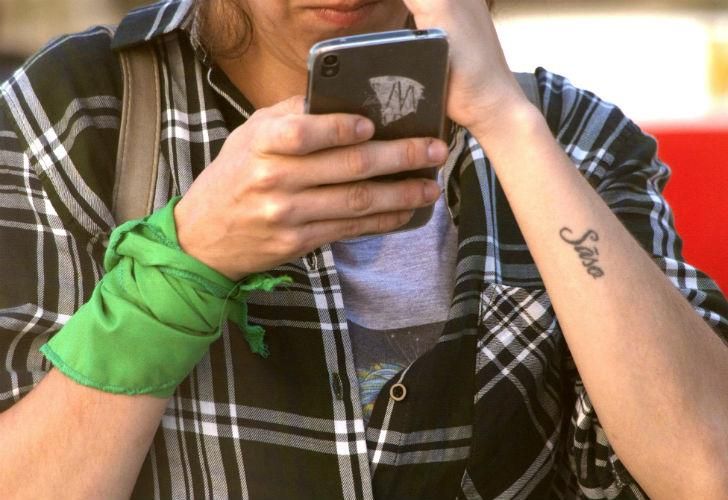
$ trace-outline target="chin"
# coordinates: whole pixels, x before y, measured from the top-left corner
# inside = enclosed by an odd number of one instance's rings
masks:
[[[405,28],[409,12],[400,1],[396,2],[382,0],[364,4],[360,11],[348,12],[342,12],[331,9],[312,9],[309,17],[312,22],[307,26],[308,30],[316,31],[315,41],[341,36],[394,30]]]

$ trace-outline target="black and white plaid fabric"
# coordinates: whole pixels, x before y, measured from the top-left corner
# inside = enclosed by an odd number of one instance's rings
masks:
[[[465,131],[460,131],[453,147],[454,166],[447,190],[449,205],[459,229],[458,261],[450,317],[438,343],[386,385],[375,405],[368,428],[364,427],[340,285],[329,246],[271,272],[290,275],[295,282],[285,290],[254,296],[250,302],[251,321],[265,327],[272,355],[266,360],[251,354],[240,332],[230,326],[171,399],[134,491],[134,498],[356,499],[641,498],[645,496],[615,456],[578,376],[538,272],[484,151]],[[102,273],[103,244],[115,224],[109,209],[113,185],[122,92],[120,67],[114,51],[139,43],[151,43],[159,56],[162,85],[163,130],[156,207],[188,189],[196,175],[217,155],[229,131],[244,121],[251,107],[219,70],[211,66],[196,40],[190,1],[166,1],[133,12],[117,30],[102,26],[52,42],[1,87],[0,116],[0,345],[0,412],[10,407],[37,384],[51,366],[37,351],[89,296]],[[728,306],[713,281],[683,261],[670,210],[660,193],[670,171],[655,156],[657,146],[617,109],[551,73],[537,69],[543,112],[554,134],[577,167],[700,314],[724,339],[728,334]],[[403,402],[389,398],[390,387],[400,382],[408,389]]]

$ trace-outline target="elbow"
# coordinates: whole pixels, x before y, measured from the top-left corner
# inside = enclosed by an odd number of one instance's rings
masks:
[[[650,498],[667,500],[677,498],[709,500],[728,500],[728,448],[720,446],[720,439],[715,439],[710,451],[701,453],[699,458],[695,447],[682,453],[682,463],[676,462],[672,474],[659,474],[651,479],[657,479],[657,483],[647,484],[642,485]],[[691,451],[695,453],[691,455]]]
[[[712,496],[706,497],[707,498],[715,498],[728,499],[728,440],[716,460],[718,466],[715,471],[714,478],[715,485],[712,488]]]
[[[712,479],[709,485],[711,485],[708,491],[713,496],[707,496],[704,498],[715,498],[728,499],[728,422],[723,421],[723,424],[718,426],[717,438],[711,463],[714,464],[713,468]]]
[[[719,470],[716,470],[708,476],[703,474],[703,477],[698,479],[689,493],[691,495],[684,498],[699,498],[708,500],[712,499],[719,500],[728,499],[728,465],[724,459]]]
[[[692,473],[687,473],[680,479],[673,482],[672,486],[667,489],[661,487],[658,489],[645,488],[650,498],[669,500],[677,498],[685,498],[707,500],[723,500],[728,499],[728,469],[726,469],[725,460],[720,467],[715,466],[708,470],[696,471]]]
[[[693,478],[687,485],[686,495],[682,498],[719,499],[728,499],[728,447],[722,447],[714,453],[711,453],[701,465],[700,467],[695,467],[692,474],[687,477]]]
[[[714,416],[704,423],[702,432],[695,435],[696,455],[700,459],[693,461],[691,469],[692,474],[688,476],[695,481],[691,484],[694,486],[693,495],[685,498],[728,499],[728,419],[728,408],[711,408],[707,413]]]

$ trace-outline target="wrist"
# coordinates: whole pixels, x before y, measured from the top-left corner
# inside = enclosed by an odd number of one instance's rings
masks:
[[[194,258],[208,267],[234,282],[243,278],[243,276],[236,274],[234,270],[228,269],[221,263],[216,261],[213,256],[207,254],[198,246],[200,230],[200,226],[195,217],[200,214],[194,210],[194,208],[188,206],[187,196],[181,198],[175,206],[173,211],[174,229],[177,242],[184,253]]]
[[[508,98],[500,101],[495,105],[491,105],[478,115],[482,118],[467,128],[483,147],[489,152],[511,147],[515,138],[519,136],[528,136],[534,133],[540,128],[547,126],[541,111],[522,95]]]

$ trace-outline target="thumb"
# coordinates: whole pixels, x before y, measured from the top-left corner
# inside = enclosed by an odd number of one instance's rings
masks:
[[[290,114],[303,114],[305,110],[305,97],[301,95],[295,95],[272,106],[270,109],[277,114],[285,115]]]

